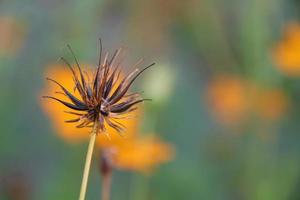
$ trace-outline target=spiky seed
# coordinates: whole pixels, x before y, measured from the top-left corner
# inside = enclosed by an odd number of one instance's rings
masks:
[[[64,112],[77,116],[77,118],[66,120],[67,123],[77,123],[76,128],[91,127],[96,121],[98,124],[101,131],[105,133],[105,123],[119,132],[121,132],[127,127],[115,120],[127,117],[122,115],[129,113],[137,109],[136,105],[150,99],[142,99],[140,93],[127,94],[129,89],[135,80],[146,70],[155,64],[155,62],[141,70],[136,69],[141,63],[142,59],[137,62],[134,66],[135,70],[130,73],[120,81],[121,70],[119,68],[121,63],[119,62],[115,65],[116,61],[122,50],[121,48],[117,49],[109,60],[109,53],[105,54],[103,62],[102,61],[102,44],[101,39],[99,39],[100,47],[99,62],[91,80],[89,78],[88,74],[83,71],[70,45],[67,45],[75,61],[77,69],[77,72],[66,59],[62,58],[61,59],[68,67],[72,74],[74,82],[74,92],[77,90],[79,94],[80,98],[76,97],[61,84],[51,78],[47,78],[47,80],[52,82],[59,86],[62,91],[57,93],[65,95],[69,100],[71,102],[64,101],[58,98],[51,96],[44,96],[44,98],[52,99],[77,112],[69,111]],[[79,77],[76,73],[79,72]]]

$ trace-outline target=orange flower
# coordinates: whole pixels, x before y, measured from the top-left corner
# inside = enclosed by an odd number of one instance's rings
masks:
[[[89,137],[89,133],[90,129],[86,128],[77,128],[74,126],[67,125],[64,121],[73,117],[69,114],[62,111],[67,110],[65,106],[53,101],[49,101],[41,100],[42,107],[51,119],[55,128],[57,133],[63,138],[68,141],[73,142],[79,141],[83,139],[87,139]],[[55,79],[59,82],[63,84],[65,88],[71,91],[73,90],[74,84],[71,73],[65,66],[55,65],[49,67],[46,73],[46,77],[51,77],[55,76]],[[126,129],[124,135],[128,138],[132,137],[136,132],[138,123],[138,119],[132,118],[134,119],[120,119],[119,122],[126,124]],[[107,132],[109,132],[112,139],[111,141],[115,142],[123,139],[117,131],[107,125]],[[47,84],[45,90],[47,91],[42,93],[52,94],[57,91],[57,87],[53,84]],[[108,139],[104,138],[104,134],[99,134],[98,139],[103,145],[106,143],[110,143]],[[67,100],[67,97],[62,95],[61,98],[63,100]],[[75,97],[79,97],[79,93],[74,93]],[[137,110],[133,114],[137,114]]]
[[[210,103],[211,110],[214,116],[220,121],[226,124],[230,124],[240,122],[244,118],[245,114],[248,109],[249,105],[247,101],[247,86],[243,80],[237,76],[231,75],[219,75],[212,80],[209,84],[207,91],[207,98],[209,105]]]
[[[10,55],[15,53],[22,45],[24,38],[25,31],[24,28],[19,21],[12,17],[2,17],[4,16],[0,17],[0,54],[6,55]]]
[[[219,75],[211,82],[209,84],[207,92],[208,100],[212,112],[215,117],[221,122],[225,124],[236,124],[240,122],[250,116],[250,112],[260,117],[261,119],[271,121],[276,120],[283,116],[286,111],[288,107],[289,102],[287,97],[281,89],[277,88],[263,88],[249,81],[245,80],[233,75]]]
[[[295,22],[292,22],[286,26],[282,40],[278,42],[273,50],[273,59],[274,61],[277,65],[279,70],[284,74],[288,76],[296,77],[300,76],[300,25]]]
[[[125,170],[140,171],[138,172],[148,173],[152,171],[154,167],[164,162],[171,160],[174,154],[174,150],[171,145],[161,142],[158,138],[151,136],[141,138],[135,138],[123,141],[117,145],[109,147],[104,149],[106,151],[110,151],[109,157],[112,162],[114,167],[120,169]]]

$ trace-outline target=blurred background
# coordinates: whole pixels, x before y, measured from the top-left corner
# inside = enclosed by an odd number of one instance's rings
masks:
[[[23,1],[11,0],[1,0],[0,8],[0,200],[51,200],[55,199],[74,200],[78,197],[88,140],[85,133],[75,131],[72,125],[63,123],[64,117],[55,108],[56,103],[44,104],[40,96],[50,94],[45,78],[52,69],[54,79],[59,76],[63,83],[66,79],[59,70],[67,69],[58,61],[61,55],[74,62],[66,46],[70,43],[80,62],[93,68],[98,62],[99,48],[98,37],[102,38],[104,51],[112,52],[120,46],[127,48],[123,69],[128,70],[138,59],[144,58],[144,66],[156,61],[155,66],[135,82],[133,91],[144,91],[143,96],[154,100],[144,104],[139,119],[134,122],[136,139],[124,148],[125,154],[114,171],[112,187],[112,199],[133,200],[202,199],[273,200],[300,199],[300,103],[300,2],[296,0],[253,0],[249,1],[231,0],[163,0],[142,1],[132,0],[122,1],[90,0],[86,1],[56,0]],[[100,199],[101,179],[99,172],[99,156],[96,151],[90,176],[87,199],[93,200]],[[98,144],[100,151],[106,145]]]

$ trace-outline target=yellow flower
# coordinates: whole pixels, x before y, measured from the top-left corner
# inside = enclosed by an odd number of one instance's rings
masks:
[[[296,77],[300,76],[300,26],[297,22],[293,22],[289,24],[288,24],[285,29],[284,31],[283,38],[278,42],[273,50],[273,59],[279,70],[284,74],[288,76],[295,77]]]

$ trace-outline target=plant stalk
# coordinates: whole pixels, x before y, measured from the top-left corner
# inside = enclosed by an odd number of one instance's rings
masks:
[[[97,134],[98,130],[98,123],[96,122],[95,121],[93,129],[91,133],[88,149],[86,157],[86,160],[83,175],[81,187],[80,192],[79,200],[85,200],[87,186],[89,174],[91,162],[92,160],[93,151]]]
[[[111,183],[112,181],[112,171],[109,172],[102,176],[102,196],[101,200],[110,200]]]

